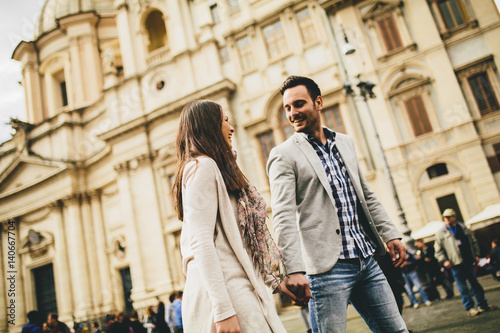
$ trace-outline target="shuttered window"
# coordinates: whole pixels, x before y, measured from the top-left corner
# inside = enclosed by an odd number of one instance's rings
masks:
[[[263,158],[263,161],[266,163],[269,157],[270,152],[271,150],[275,145],[275,143],[272,130],[270,130],[265,132],[258,135],[257,136],[260,142],[261,149],[261,153]]]
[[[390,15],[385,17],[377,22],[379,27],[380,32],[386,48],[388,52],[399,48],[403,46],[396,24],[392,15]]]
[[[465,20],[465,16],[463,11],[461,7],[460,0],[439,0],[438,3],[440,12],[443,19],[447,28],[451,29],[464,24]]]
[[[493,89],[491,85],[486,72],[482,72],[468,78],[469,83],[473,93],[476,103],[481,114],[483,116],[492,112],[499,110],[499,105],[494,93]]]
[[[335,131],[336,132],[346,133],[342,118],[340,112],[338,105],[333,106],[322,110],[322,114],[324,118],[324,124],[329,128]]]
[[[419,136],[426,133],[432,132],[432,127],[428,116],[421,96],[420,95],[409,99],[404,102],[413,131],[415,136]]]

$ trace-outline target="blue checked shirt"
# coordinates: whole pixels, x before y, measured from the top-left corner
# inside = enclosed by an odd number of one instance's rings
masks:
[[[336,133],[324,127],[323,129],[327,139],[326,145],[324,145],[316,138],[310,135],[305,135],[308,141],[313,147],[321,161],[326,173],[334,199],[341,230],[342,240],[342,251],[339,257],[341,259],[351,259],[359,257],[358,250],[361,252],[361,256],[365,258],[373,254],[375,250],[373,245],[369,239],[364,233],[359,221],[357,210],[358,199],[346,168],[339,153],[335,143],[335,139]]]

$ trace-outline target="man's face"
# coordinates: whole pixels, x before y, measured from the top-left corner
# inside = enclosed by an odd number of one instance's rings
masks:
[[[321,96],[318,96],[314,102],[312,100],[305,86],[304,85],[300,85],[286,90],[283,95],[283,105],[286,112],[286,116],[296,132],[302,132],[308,134],[312,134],[317,130],[321,129],[320,112],[322,109],[323,102]]]
[[[456,216],[446,216],[442,218],[444,219],[444,222],[448,225],[454,225],[456,220]]]
[[[417,248],[422,249],[424,248],[424,244],[426,244],[422,241],[417,241],[416,244]]]

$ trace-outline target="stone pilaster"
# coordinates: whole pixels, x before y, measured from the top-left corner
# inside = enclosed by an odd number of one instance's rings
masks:
[[[81,204],[81,196],[78,194],[74,194],[63,199],[64,204],[63,211],[63,215],[65,227],[65,234],[67,241],[67,251],[69,259],[69,263],[70,275],[72,283],[72,294],[74,302],[74,316],[77,318],[84,317],[91,309],[91,292],[88,267],[89,263],[86,253],[85,243],[83,235]]]
[[[127,248],[127,255],[129,262],[133,287],[131,297],[133,300],[143,298],[146,292],[145,277],[145,273],[143,265],[143,249],[139,235],[139,225],[137,221],[136,213],[132,193],[133,190],[130,183],[129,168],[129,162],[124,162],[114,166],[118,173],[118,177],[117,181],[120,195],[121,210],[125,229]]]
[[[63,202],[56,202],[50,206],[55,222],[53,231],[54,237],[55,259],[53,268],[54,270],[56,294],[60,320],[64,322],[72,320],[73,308],[74,304],[72,294],[72,288],[73,282],[70,275],[68,252],[68,246],[72,244],[71,240],[67,239],[65,230],[66,228],[64,221],[63,206]]]
[[[97,254],[96,265],[98,273],[97,303],[101,313],[107,313],[113,310],[114,305],[113,300],[113,295],[108,254],[106,250],[106,239],[105,228],[103,222],[101,195],[100,191],[92,191],[90,197],[90,202],[92,215],[92,219],[94,226],[94,252]]]

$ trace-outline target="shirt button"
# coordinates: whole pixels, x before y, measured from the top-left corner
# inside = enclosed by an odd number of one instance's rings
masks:
[[[338,228],[336,231],[337,234],[340,234],[340,230]]]

